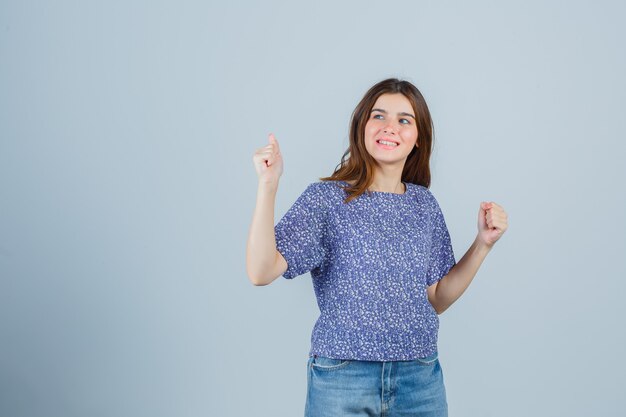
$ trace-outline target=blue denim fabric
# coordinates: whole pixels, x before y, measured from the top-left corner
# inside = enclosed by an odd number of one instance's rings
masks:
[[[367,361],[335,359],[313,355],[309,357],[307,365],[307,394],[305,408],[305,417],[320,417],[367,416],[387,417],[410,416],[447,417],[448,411],[443,375],[437,352],[427,357],[409,361]]]

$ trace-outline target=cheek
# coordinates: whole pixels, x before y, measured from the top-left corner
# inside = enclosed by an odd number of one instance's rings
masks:
[[[412,129],[404,132],[404,136],[405,140],[410,141],[416,141],[418,137],[418,134],[416,129]]]
[[[371,121],[371,120],[366,123],[365,128],[365,133],[366,137],[370,137],[376,134],[376,133],[379,129],[379,127],[377,123]]]

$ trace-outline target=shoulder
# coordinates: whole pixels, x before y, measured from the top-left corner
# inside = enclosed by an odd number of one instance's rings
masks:
[[[329,181],[318,181],[310,183],[307,187],[306,192],[317,195],[322,196],[327,196],[329,197],[339,195],[343,192],[342,183],[341,181],[331,180]]]
[[[411,184],[415,192],[414,192],[417,197],[418,203],[426,207],[429,211],[433,211],[435,212],[440,211],[440,206],[437,199],[433,193],[430,189],[422,185],[416,184]]]
[[[429,202],[430,202],[435,199],[435,198],[430,189],[420,184],[408,183],[409,185],[413,190],[414,194],[417,196],[420,201]]]
[[[307,204],[314,206],[317,208],[326,207],[330,206],[337,198],[342,189],[338,186],[337,181],[316,181],[308,184],[300,196],[300,199],[306,201]]]
[[[316,200],[315,205],[319,208],[324,208],[331,211],[336,209],[343,204],[345,199],[348,195],[344,188],[346,184],[342,181],[332,180],[322,181],[320,180],[309,184],[303,194],[307,196],[309,200]]]

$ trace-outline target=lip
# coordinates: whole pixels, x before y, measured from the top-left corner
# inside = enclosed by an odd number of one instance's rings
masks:
[[[389,150],[395,149],[399,146],[399,142],[386,138],[380,138],[375,140],[375,142],[378,147]],[[396,143],[398,145],[394,146],[384,145],[378,142],[379,140],[383,140]]]

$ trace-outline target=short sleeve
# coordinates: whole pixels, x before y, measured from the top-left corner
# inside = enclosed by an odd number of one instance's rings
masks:
[[[433,285],[444,277],[456,263],[449,233],[445,221],[444,217],[439,205],[433,195],[432,198],[432,212],[431,219],[432,235],[431,246],[429,256],[429,265],[426,280],[427,286]]]
[[[285,214],[274,228],[277,249],[287,261],[288,267],[282,277],[290,279],[310,271],[322,265],[327,253],[324,236],[326,228],[326,220],[327,216],[326,206],[320,183],[311,183]]]

